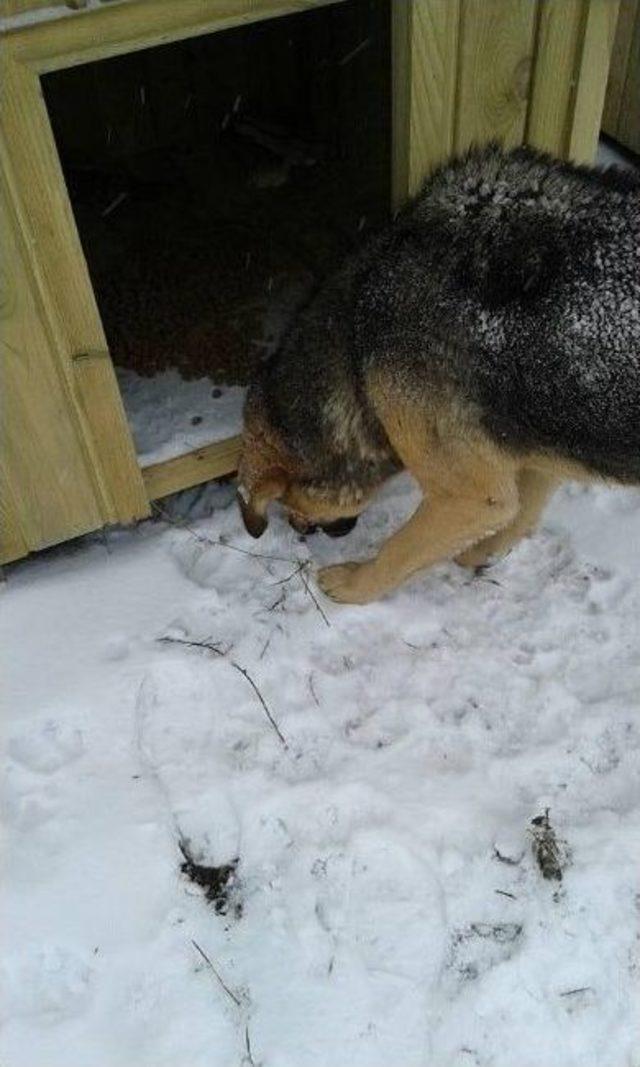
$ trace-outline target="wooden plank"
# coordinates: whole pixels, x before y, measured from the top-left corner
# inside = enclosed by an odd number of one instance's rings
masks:
[[[454,146],[456,79],[458,67],[458,43],[460,0],[407,0],[406,3],[394,5],[392,11],[393,117],[393,169],[392,192],[394,208],[398,208],[407,197],[416,193],[430,171],[451,154]]]
[[[401,5],[395,5],[392,11],[392,169],[392,208],[397,211],[409,195],[409,134],[411,87],[411,29],[414,7],[412,1]]]
[[[237,469],[241,448],[242,437],[238,435],[220,442],[205,446],[181,456],[143,468],[142,474],[149,500],[151,501],[194,486],[210,480],[234,473]]]
[[[636,12],[631,45],[628,58],[626,76],[622,96],[616,132],[617,139],[628,148],[640,154],[640,1],[636,6]]]
[[[602,121],[602,129],[612,137],[616,137],[618,125],[634,36],[634,26],[640,16],[640,0],[621,0],[608,78]],[[635,111],[640,115],[640,105],[639,98],[635,97]]]
[[[23,557],[29,553],[29,547],[28,540],[22,525],[20,509],[14,494],[10,479],[6,457],[0,456],[0,565],[14,561]]]
[[[75,12],[71,16],[37,21],[12,29],[10,19],[5,24],[5,39],[15,60],[32,66],[40,72],[50,71],[171,42],[244,24],[338,3],[345,0],[178,0],[125,0]]]
[[[584,30],[585,10],[584,0],[541,0],[525,139],[528,144],[562,158],[566,158],[569,150],[570,127],[576,79]]]
[[[457,151],[463,151],[473,144],[482,144],[495,139],[507,146],[521,143],[524,137],[536,24],[536,5],[528,0],[465,0],[462,11],[457,118],[455,145]]]
[[[569,134],[568,157],[577,163],[592,163],[596,154],[601,124],[605,93],[619,5],[618,0],[589,0],[586,4],[586,15],[579,63],[576,76],[576,89]]]
[[[56,358],[56,337],[39,292],[38,279],[32,272],[30,254],[11,203],[4,170],[0,186],[1,229],[3,241],[3,281],[0,305],[1,389],[4,400],[0,439],[0,473],[2,509],[0,532],[0,561],[6,562],[26,553],[94,529],[102,524],[102,517],[86,452],[77,425],[69,414],[69,395]]]
[[[82,436],[96,484],[103,522],[128,522],[148,514],[148,504],[136,456],[83,255],[37,75],[26,68],[6,62],[3,83],[4,95],[0,126],[1,147],[8,159],[7,172],[11,177],[10,195],[18,211],[26,245],[34,257],[33,270],[41,275],[43,300],[48,301],[47,314],[57,324],[57,355],[61,375],[66,379],[69,392],[67,420],[74,420]]]

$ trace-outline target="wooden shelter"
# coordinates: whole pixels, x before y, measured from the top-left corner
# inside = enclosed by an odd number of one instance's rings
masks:
[[[2,361],[2,432],[0,458],[0,561],[4,562],[111,523],[128,523],[149,515],[151,500],[234,470],[240,439],[232,438],[141,469],[123,407],[99,309],[73,211],[43,85],[49,73],[217,33],[224,43],[226,30],[321,9],[349,8],[356,0],[69,0],[0,0],[0,28],[2,47],[0,146],[3,255],[1,319]],[[528,143],[564,158],[589,163],[596,151],[618,10],[618,0],[369,0],[368,15],[388,21],[388,111],[390,118],[389,206],[399,206],[439,161],[473,144],[498,139],[506,145]],[[355,94],[358,108],[366,108],[370,93]],[[352,104],[347,121],[358,127]]]

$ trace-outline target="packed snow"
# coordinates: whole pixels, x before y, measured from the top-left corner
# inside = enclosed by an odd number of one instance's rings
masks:
[[[130,369],[118,368],[117,373],[120,389],[140,464],[146,466],[170,459],[211,443],[221,441],[240,433],[242,429],[242,408],[246,390],[239,386],[218,385],[208,377],[185,381],[176,369],[161,372],[152,377],[143,377]]]
[[[8,1067],[335,1067],[637,1067],[639,1060],[638,975],[640,808],[640,492],[571,486],[558,493],[536,535],[478,577],[450,563],[426,573],[381,602],[365,607],[337,606],[320,597],[312,575],[317,564],[364,555],[416,504],[416,489],[405,476],[393,481],[350,536],[334,543],[321,534],[302,542],[277,514],[259,543],[245,536],[229,485],[181,496],[156,521],[71,544],[7,569],[0,630],[5,657],[3,971],[1,1062]],[[214,899],[181,869],[187,855],[195,866],[223,868],[229,877]],[[543,876],[539,846],[547,808],[558,878]]]

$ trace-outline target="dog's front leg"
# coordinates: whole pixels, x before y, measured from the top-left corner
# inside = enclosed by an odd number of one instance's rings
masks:
[[[514,478],[502,478],[495,485],[475,482],[465,486],[459,484],[457,493],[434,491],[428,500],[423,501],[409,521],[386,541],[375,558],[361,563],[349,563],[324,568],[319,573],[318,580],[323,591],[334,600],[347,603],[364,604],[385,595],[417,571],[441,561],[453,558],[478,541],[498,532],[511,521],[517,512],[518,496]]]

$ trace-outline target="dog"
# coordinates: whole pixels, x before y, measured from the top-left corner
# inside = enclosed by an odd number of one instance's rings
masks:
[[[421,569],[449,558],[475,569],[507,551],[534,528],[551,493],[565,479],[601,479],[640,485],[640,179],[632,172],[573,166],[524,147],[508,151],[494,144],[446,164],[432,175],[416,199],[326,282],[297,315],[276,354],[265,363],[247,394],[238,497],[247,530],[256,537],[265,530],[269,503],[280,500],[296,530],[307,533],[319,527],[334,535],[347,533],[383,482],[400,469],[409,470],[425,496],[410,520],[383,544],[374,559],[326,567],[317,575],[321,589],[335,601],[362,604],[383,596]]]

